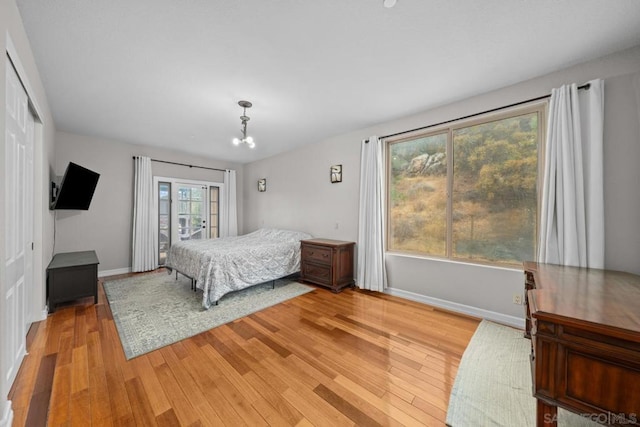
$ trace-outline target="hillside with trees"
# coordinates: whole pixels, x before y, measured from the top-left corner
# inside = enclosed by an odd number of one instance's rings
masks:
[[[452,205],[452,256],[456,258],[512,264],[534,258],[537,209],[538,113],[524,115],[452,130],[453,160]],[[389,152],[390,172],[390,218],[389,249],[423,253],[438,256],[446,256],[447,216],[447,133],[391,144]]]

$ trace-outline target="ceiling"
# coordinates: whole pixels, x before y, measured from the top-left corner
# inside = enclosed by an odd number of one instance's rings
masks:
[[[499,88],[640,44],[640,0],[399,0],[395,8],[384,8],[381,0],[183,0],[17,0],[58,130],[178,150],[217,159],[245,163],[268,157],[296,147],[426,110],[439,105]],[[252,102],[247,133],[256,139],[256,149],[230,144],[233,137],[240,136],[240,108],[236,103],[243,98]]]

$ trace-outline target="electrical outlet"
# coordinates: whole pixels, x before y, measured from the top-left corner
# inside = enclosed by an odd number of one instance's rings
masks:
[[[522,295],[520,294],[513,294],[513,304],[520,305],[522,305]]]

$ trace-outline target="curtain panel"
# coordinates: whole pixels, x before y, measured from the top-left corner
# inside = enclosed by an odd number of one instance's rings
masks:
[[[590,81],[588,90],[579,91],[576,84],[566,85],[552,91],[549,108],[542,193],[542,204],[538,248],[538,262],[584,267],[604,268],[604,206],[603,183],[603,139],[604,95],[603,80]]]
[[[153,270],[158,267],[158,241],[157,212],[154,197],[153,178],[150,158],[137,156],[134,160],[134,199],[133,222],[132,253],[132,272],[140,272]]]
[[[222,209],[220,233],[220,237],[226,237],[237,236],[238,232],[237,219],[237,207],[236,184],[236,170],[226,170],[224,176],[224,186]]]
[[[357,284],[360,288],[383,292],[387,285],[387,277],[384,256],[384,219],[383,211],[384,207],[383,198],[384,179],[383,156],[383,143],[377,136],[373,136],[362,142],[361,151],[361,160],[359,210],[357,277]]]

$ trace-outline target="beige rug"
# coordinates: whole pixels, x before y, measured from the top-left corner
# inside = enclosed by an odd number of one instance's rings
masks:
[[[532,427],[536,425],[536,400],[532,395],[532,383],[529,357],[531,350],[531,342],[523,336],[523,331],[482,320],[463,355],[451,394],[447,413],[446,424],[452,427],[477,427],[481,426]],[[595,427],[599,425],[588,419],[559,408],[558,415],[558,427]]]
[[[180,274],[177,281],[174,275],[159,273],[131,277],[119,280],[107,281],[104,287],[127,360],[181,340],[311,291],[312,287],[287,279],[278,279],[273,290],[271,282],[255,286],[223,296],[218,303],[207,310],[202,308],[202,291],[192,292],[190,280]]]

